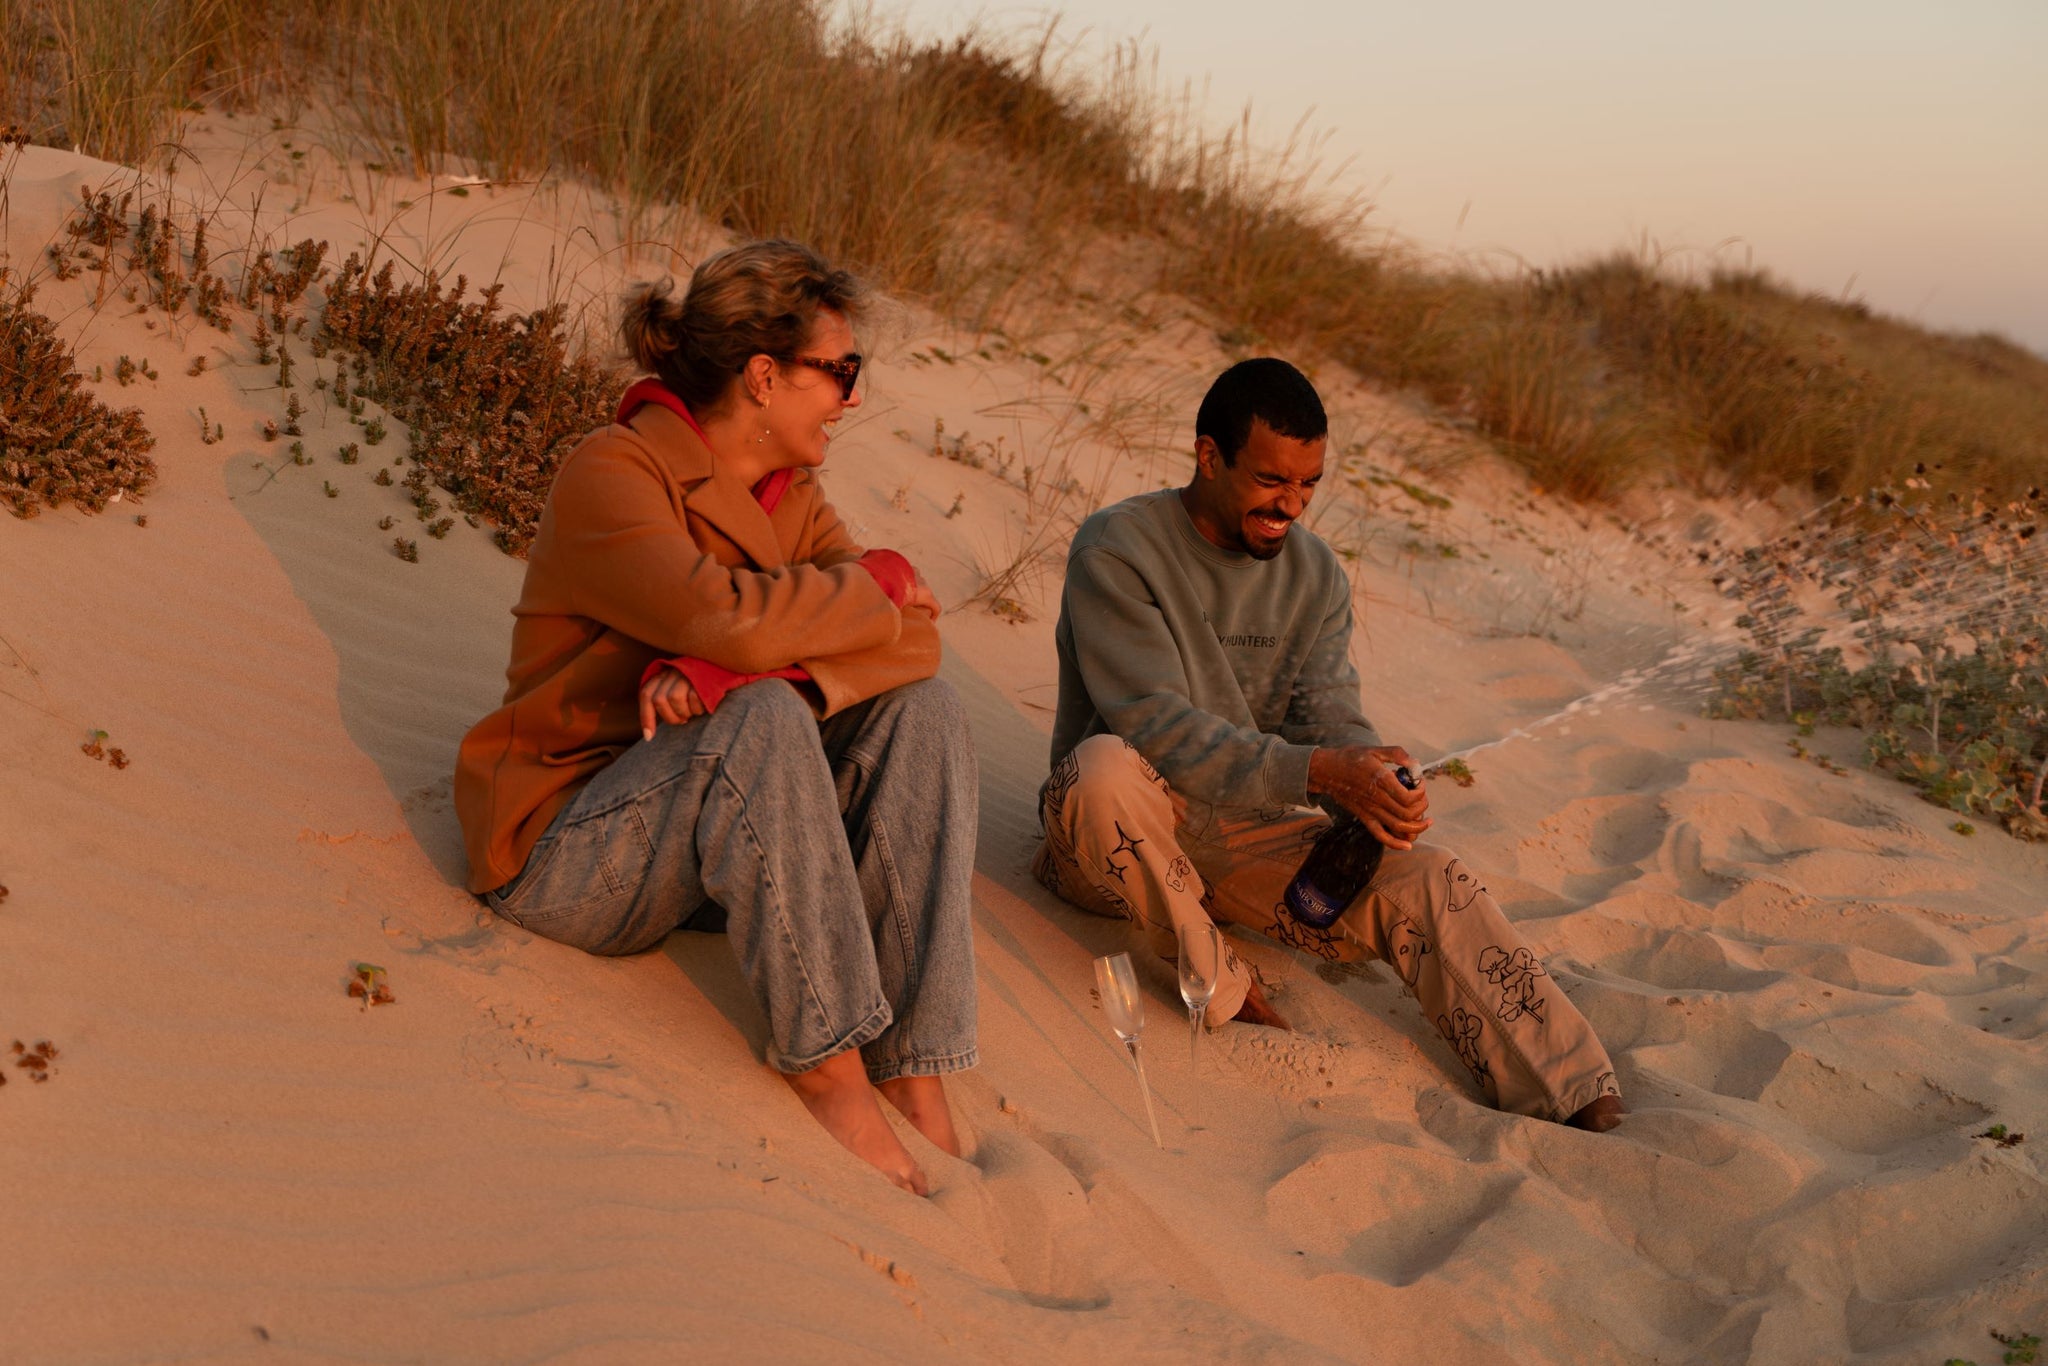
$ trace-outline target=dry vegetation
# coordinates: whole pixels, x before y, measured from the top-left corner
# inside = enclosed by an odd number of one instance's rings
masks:
[[[417,170],[460,167],[503,179],[573,173],[619,193],[641,233],[677,233],[691,211],[740,233],[795,235],[972,326],[998,325],[1028,292],[1091,289],[1107,265],[1131,292],[1175,292],[1205,309],[1225,346],[1318,352],[1423,397],[1491,437],[1545,487],[1586,499],[1608,498],[1636,479],[1676,478],[1704,488],[1785,484],[1854,493],[1921,463],[1938,485],[2015,492],[2048,463],[2048,364],[1999,338],[1935,336],[1854,304],[1806,297],[1765,277],[1624,255],[1566,270],[1491,277],[1433,267],[1367,231],[1368,203],[1322,194],[1312,147],[1254,148],[1246,126],[1210,133],[1187,98],[1166,93],[1134,48],[1081,75],[1051,29],[1026,42],[983,36],[923,44],[864,19],[836,28],[807,0],[632,0],[595,23],[549,0],[482,0],[456,7],[404,0],[15,0],[0,16],[0,113],[40,139],[143,165],[168,143],[195,102],[330,102],[369,135],[407,150]],[[435,477],[467,482],[462,505],[517,524],[531,489],[499,509],[459,468],[491,453],[433,440]],[[523,489],[537,469],[528,433],[508,445]],[[432,410],[425,390],[404,407],[416,417]]]
[[[22,519],[68,502],[95,513],[122,494],[144,492],[156,478],[156,467],[147,453],[155,443],[136,409],[113,410],[92,395],[52,322],[34,307],[34,288],[21,281],[13,266],[0,263],[0,504]],[[52,249],[52,257],[75,268],[77,258],[112,261],[118,237],[126,235],[126,222],[105,204],[97,215],[89,201],[76,221],[69,250]],[[0,157],[12,148],[19,135],[11,130],[0,131]],[[134,366],[124,355],[121,366]]]
[[[83,378],[49,320],[33,309],[29,292],[11,290],[0,270],[0,503],[16,516],[25,518],[69,502],[89,511],[100,511],[116,495],[144,492],[157,476],[148,452],[154,443],[135,409],[112,410],[82,388]]]
[[[523,316],[506,316],[499,304],[500,286],[487,287],[476,301],[465,302],[466,279],[446,290],[432,273],[422,282],[396,286],[389,261],[373,275],[365,262],[352,255],[329,286],[320,343],[352,351],[357,395],[366,395],[411,425],[414,470],[406,479],[419,519],[436,538],[446,533],[430,483],[448,491],[461,511],[493,521],[500,546],[517,554],[530,542],[560,457],[576,438],[609,420],[620,377],[588,357],[572,356],[563,331],[563,310],[559,305]],[[350,394],[349,371],[338,356],[332,399],[361,417],[361,398]],[[382,428],[365,434],[374,446]]]

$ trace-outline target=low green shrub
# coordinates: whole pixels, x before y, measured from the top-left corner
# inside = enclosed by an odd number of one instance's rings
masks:
[[[2048,777],[2048,552],[2048,498],[2039,487],[2003,503],[1953,494],[1931,499],[1925,479],[1915,477],[1904,490],[1885,489],[1835,504],[1784,538],[1745,552],[1730,568],[1724,587],[1744,603],[1749,648],[1716,671],[1717,691],[1707,710],[1713,717],[1795,720],[1807,734],[1816,723],[1863,729],[1868,762],[1917,788],[1927,800],[1959,813],[1997,816],[2019,838],[2048,839],[2042,804]]]

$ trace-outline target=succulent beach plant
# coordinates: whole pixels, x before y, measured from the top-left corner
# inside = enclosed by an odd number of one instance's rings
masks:
[[[155,444],[137,409],[111,409],[87,392],[69,349],[58,339],[54,325],[32,307],[32,292],[8,289],[5,270],[0,270],[0,373],[12,377],[0,389],[0,504],[22,519],[67,502],[96,513],[119,495],[144,493],[156,480],[157,468],[147,454]]]
[[[516,316],[503,310],[495,284],[468,302],[466,278],[446,289],[432,272],[416,283],[399,283],[391,262],[373,273],[359,256],[350,256],[329,286],[320,334],[331,347],[355,354],[354,403],[366,395],[411,427],[412,470],[405,478],[420,521],[432,524],[441,506],[430,491],[436,486],[448,492],[458,510],[494,522],[499,545],[516,555],[530,542],[559,459],[580,435],[608,419],[621,377],[593,359],[575,353],[564,330],[564,310],[558,306]],[[363,439],[373,446],[385,435],[381,419],[371,418]]]
[[[1723,575],[1724,589],[1746,606],[1736,624],[1747,632],[1751,647],[1716,672],[1718,691],[1708,711],[1718,717],[1794,720],[1809,735],[1815,722],[1861,728],[1870,764],[1918,788],[1928,800],[1962,814],[1993,815],[2022,840],[2048,837],[2043,801],[2048,782],[2048,537],[2048,498],[2039,487],[2012,499],[1934,493],[1918,474],[1899,486],[1836,502],[1787,535],[1739,555]]]

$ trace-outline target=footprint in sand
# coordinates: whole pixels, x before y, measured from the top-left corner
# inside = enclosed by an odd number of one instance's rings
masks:
[[[1711,909],[1716,908],[1744,885],[1743,871],[1718,855],[1718,847],[1703,826],[1673,810],[1659,848],[1650,860],[1648,871],[1658,875],[1644,882],[1665,887],[1698,906]]]
[[[1669,1042],[1637,1043],[1627,1052],[1632,1065],[1652,1074],[1651,1082],[1664,1077],[1721,1096],[1754,1103],[1781,1114],[1813,1138],[1842,1150],[1873,1155],[1886,1153],[1942,1133],[1954,1133],[1989,1116],[1985,1108],[1940,1091],[1930,1083],[1910,1074],[1884,1073],[1866,1065],[1838,1065],[1742,1018],[1730,1002],[1698,1001],[1667,1010],[1662,1031]]]
[[[1288,1172],[1267,1190],[1267,1221],[1308,1254],[1338,1260],[1357,1273],[1394,1287],[1410,1284],[1445,1263],[1511,1199],[1522,1178],[1504,1169],[1489,1173],[1451,1155],[1380,1143],[1365,1147],[1319,1153]]]
[[[1954,1134],[1986,1120],[1991,1112],[1980,1105],[1942,1092],[1925,1079],[1879,1072],[1865,1066],[1843,1069],[1801,1050],[1793,1050],[1757,1097],[1759,1102],[1781,1111],[1815,1136],[1848,1151],[1873,1155],[1890,1152],[1939,1134]]]
[[[1653,750],[1623,745],[1588,745],[1577,757],[1577,767],[1595,789],[1607,793],[1626,793],[1663,790],[1675,787],[1687,780],[1688,764]]]
[[[1515,876],[1554,889],[1583,903],[1601,900],[1640,875],[1640,865],[1657,853],[1665,838],[1666,815],[1658,798],[1647,793],[1582,798],[1568,802],[1540,823],[1537,832],[1518,843]]]
[[[1837,848],[1820,848],[1776,858],[1760,859],[1754,875],[1794,891],[1821,897],[1841,896],[1844,892],[1892,898],[1946,891],[1967,891],[1977,886],[1982,874],[1969,864],[1945,858],[1917,857],[1901,851],[1870,852]]]
[[[1965,994],[2010,985],[2003,974],[1979,964],[1969,955],[1966,943],[1953,950],[1943,940],[1960,937],[1917,924],[1910,917],[1864,908],[1839,908],[1835,928],[1837,940],[1769,945],[1760,952],[1760,960],[1768,967],[1797,974],[1831,987],[1874,995],[1904,997],[1923,992],[1946,996]],[[1845,917],[1857,909],[1874,918],[1863,924]]]
[[[1759,990],[1780,979],[1785,974],[1766,968],[1753,946],[1732,941],[1710,931],[1681,929],[1659,930],[1645,925],[1624,923],[1611,927],[1604,936],[1607,945],[1600,959],[1603,969],[1668,990],[1741,992]]]
[[[1832,1193],[1802,1230],[1803,1238],[1826,1249],[1829,1258],[1845,1255],[1859,1296],[1873,1308],[1892,1312],[1856,1329],[1869,1348],[1889,1345],[1874,1332],[1888,1319],[1924,1317],[1930,1300],[1971,1299],[2004,1280],[2016,1289],[2031,1284],[2036,1300],[2048,1266],[2048,1203],[2041,1200],[2038,1175],[2025,1162],[1985,1159],[1976,1149],[1959,1149],[1954,1159],[1932,1172],[1921,1166],[1900,1166]]]
[[[1743,883],[1715,905],[1715,920],[1722,933],[1762,945],[1848,945],[1886,956],[1922,969],[1967,966],[1977,953],[1966,932],[1955,927],[1955,915],[1923,909],[1910,901],[1889,903],[1841,896],[1816,896],[1788,888],[1776,882],[1759,880]]]
[[[1751,1023],[1737,1006],[1725,1001],[1707,1000],[1681,1001],[1673,997],[1662,1010],[1650,1006],[1639,1037],[1625,1046],[1633,1064],[1703,1091],[1740,1100],[1755,1101],[1777,1076],[1792,1049],[1781,1036]]]
[[[1799,894],[1821,897],[1839,896],[1851,888],[1862,895],[1903,896],[1976,886],[1978,873],[1889,819],[1877,821],[1867,803],[1837,802],[1833,816],[1813,813],[1810,795],[1789,793],[1785,781],[1754,765],[1744,765],[1735,776],[1721,772],[1722,763],[1694,765],[1692,783],[1670,794],[1667,803],[1675,825],[1688,829],[1694,848],[1666,851],[1680,856],[1670,869],[1684,881],[1695,869],[1708,875],[1771,882]],[[1747,784],[1732,790],[1715,784],[1738,775]]]
[[[1095,1238],[1087,1227],[1092,1217],[1090,1197],[1072,1170],[1047,1149],[1023,1134],[1000,1127],[983,1132],[974,1159],[983,1179],[975,1186],[982,1203],[981,1213],[1017,1290],[1031,1305],[1046,1309],[1085,1311],[1106,1307],[1110,1298],[1090,1269]]]
[[[1845,931],[1838,930],[1838,936],[1854,947],[1904,963],[1925,968],[1946,967],[1969,960],[1972,956],[1966,941],[1955,932],[1926,925],[1903,913],[1875,910],[1870,914],[1854,918]]]

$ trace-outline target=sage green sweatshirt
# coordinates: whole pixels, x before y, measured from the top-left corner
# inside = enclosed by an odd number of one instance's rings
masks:
[[[1093,514],[1078,530],[1070,548],[1056,638],[1060,671],[1051,757],[1054,766],[1089,736],[1110,731],[1128,741],[1182,797],[1214,807],[1284,807],[1308,804],[1308,760],[1315,747],[1381,743],[1359,706],[1360,681],[1348,655],[1352,621],[1350,584],[1333,550],[1298,524],[1271,561],[1217,548],[1196,530],[1175,489],[1132,497]]]

